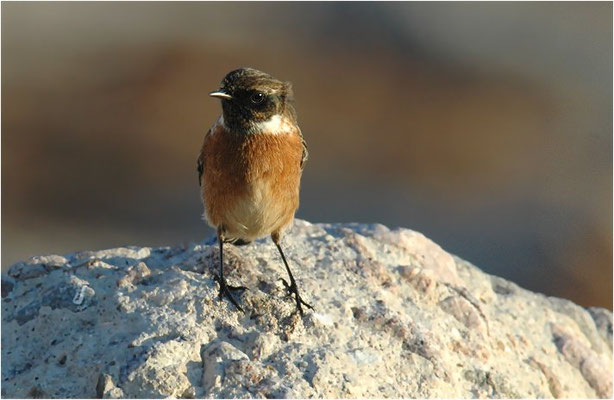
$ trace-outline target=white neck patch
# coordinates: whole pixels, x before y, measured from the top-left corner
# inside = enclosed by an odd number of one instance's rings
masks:
[[[225,129],[226,127],[224,121],[223,113],[214,124],[211,128],[210,131],[211,133],[215,133],[216,132],[218,127],[220,126]]]
[[[258,134],[269,134],[276,135],[283,134],[289,132],[292,128],[292,124],[285,118],[281,114],[277,114],[273,116],[268,120],[257,122],[251,124],[251,132]]]

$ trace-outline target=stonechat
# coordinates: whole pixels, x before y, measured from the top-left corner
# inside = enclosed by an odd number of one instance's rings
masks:
[[[223,247],[225,243],[246,244],[255,239],[270,235],[279,252],[289,277],[290,283],[281,278],[290,295],[294,295],[298,312],[303,315],[303,306],[311,308],[301,297],[280,243],[283,234],[292,224],[299,202],[299,189],[301,176],[308,154],[292,103],[294,94],[290,83],[280,81],[265,73],[251,68],[240,68],[227,74],[221,83],[220,89],[208,94],[221,100],[222,114],[205,135],[204,141],[197,163],[201,193],[205,209],[204,216],[207,222],[217,230],[220,256],[219,275],[215,277],[220,286],[220,299],[225,295],[238,310],[243,311],[231,292],[245,287],[228,286],[224,276]]]

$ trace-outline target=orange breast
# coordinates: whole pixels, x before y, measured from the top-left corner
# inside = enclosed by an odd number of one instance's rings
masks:
[[[239,237],[245,239],[252,239],[269,234],[290,224],[298,205],[301,171],[300,164],[303,150],[301,138],[297,131],[275,135],[269,134],[235,135],[227,132],[221,125],[205,137],[201,157],[204,166],[202,192],[208,222],[215,227],[224,226],[230,237]]]

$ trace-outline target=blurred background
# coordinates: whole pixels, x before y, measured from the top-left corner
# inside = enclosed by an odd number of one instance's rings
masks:
[[[219,101],[207,97],[228,71],[243,66],[255,67],[294,84],[299,121],[311,153],[304,173],[299,217],[314,222],[376,222],[418,230],[448,250],[492,273],[512,280],[529,289],[571,299],[583,305],[612,306],[612,3],[529,2],[505,3],[301,3],[91,2],[2,2],[2,268],[35,254],[68,252],[125,245],[175,245],[202,240],[212,232],[200,218],[202,211],[195,166],[204,133],[220,113]]]

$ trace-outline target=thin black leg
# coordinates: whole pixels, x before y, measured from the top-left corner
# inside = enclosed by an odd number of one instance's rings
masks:
[[[301,316],[303,315],[302,305],[305,305],[308,309],[313,309],[313,307],[307,303],[301,298],[299,294],[297,285],[295,280],[292,274],[285,256],[279,243],[275,242],[275,244],[280,254],[286,269],[289,275],[290,281],[289,285],[282,277],[281,279],[289,293],[295,295],[296,302],[297,308]]]
[[[236,308],[242,312],[245,312],[238,304],[236,300],[232,295],[231,290],[236,290],[247,289],[244,287],[236,287],[227,285],[224,275],[223,260],[223,246],[224,240],[222,236],[218,234],[218,238],[220,253],[220,272],[216,279],[220,286],[219,297],[221,298],[225,295]]]

